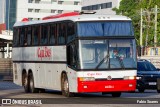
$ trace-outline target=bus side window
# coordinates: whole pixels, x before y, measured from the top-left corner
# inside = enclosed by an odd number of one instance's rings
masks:
[[[27,36],[28,28],[26,28],[28,27],[24,28],[24,38],[23,45],[26,46],[27,44]]]
[[[49,40],[49,44],[54,45],[52,44],[56,44],[57,37],[57,33],[56,24],[52,24],[50,27],[50,33]]]
[[[49,28],[48,30],[49,26],[47,25],[42,25],[41,28],[41,43],[42,45],[46,45],[48,42],[48,38]]]
[[[39,43],[40,30],[40,26],[33,26],[33,36],[32,34],[33,38],[33,45],[38,45]]]
[[[32,35],[32,31],[31,27],[32,26],[28,27],[27,36],[27,45],[31,45],[31,43],[32,37],[31,39]]]
[[[13,33],[14,37],[13,35],[13,46],[18,46],[19,42],[19,28],[14,28]]]
[[[68,43],[75,38],[75,27],[74,23],[70,23],[72,22],[68,23],[67,24],[67,43]]]
[[[25,28],[20,28],[20,36],[19,34],[20,38],[20,46],[23,46],[24,42],[25,30]]]
[[[58,26],[58,44],[60,44],[64,45],[66,42],[65,38],[66,40],[66,24],[64,23],[59,23]]]

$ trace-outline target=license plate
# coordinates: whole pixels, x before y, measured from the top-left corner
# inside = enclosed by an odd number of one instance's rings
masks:
[[[149,85],[156,85],[158,83],[154,82],[149,82]]]

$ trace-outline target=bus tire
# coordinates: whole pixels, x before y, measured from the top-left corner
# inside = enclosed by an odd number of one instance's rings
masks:
[[[73,97],[75,95],[69,91],[69,84],[67,76],[64,72],[62,75],[61,82],[62,95],[64,95],[66,97]]]
[[[29,73],[29,92],[34,93],[40,92],[39,91],[36,87],[35,89],[34,82],[34,78],[32,73]]]
[[[22,75],[22,84],[24,88],[24,90],[27,94],[29,91],[29,90],[28,77],[26,73]]]
[[[102,92],[102,95],[111,94],[108,92]]]
[[[113,92],[112,95],[112,97],[120,97],[121,96],[121,92]]]
[[[39,93],[45,93],[45,89],[43,89],[39,88]]]

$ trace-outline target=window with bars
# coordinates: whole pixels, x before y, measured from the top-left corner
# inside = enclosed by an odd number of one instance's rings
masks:
[[[51,10],[51,13],[56,13],[56,10]]]
[[[75,1],[74,0],[74,5],[79,5],[79,2]]]
[[[28,12],[32,12],[34,10],[32,9],[28,9]]]
[[[64,11],[62,10],[58,10],[58,13],[62,13]]]
[[[38,13],[40,12],[40,9],[35,9],[35,12]]]
[[[58,4],[63,4],[63,1],[58,1]]]
[[[40,3],[40,0],[35,0],[35,3]]]
[[[34,0],[28,0],[28,3],[33,3]]]

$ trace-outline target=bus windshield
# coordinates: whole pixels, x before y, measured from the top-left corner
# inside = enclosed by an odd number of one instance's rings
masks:
[[[105,22],[79,22],[78,25],[78,36],[83,37],[87,37],[102,36],[134,36],[133,30],[132,23],[131,21],[120,21],[122,22],[116,21],[118,22],[114,21],[109,21]]]
[[[135,69],[137,65],[136,64],[136,51],[135,40],[133,39],[126,39],[124,40],[120,39],[116,40],[112,39],[114,40],[81,40],[79,41],[80,57],[79,55],[80,61],[81,69]]]

